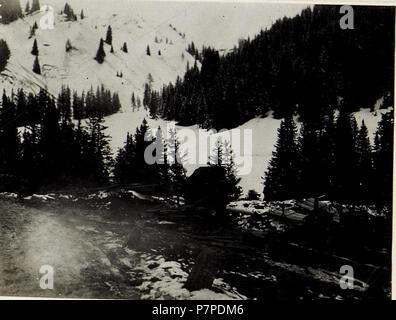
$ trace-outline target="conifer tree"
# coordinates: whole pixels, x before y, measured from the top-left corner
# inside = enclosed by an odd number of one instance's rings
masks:
[[[36,55],[33,66],[33,72],[35,72],[35,73],[40,75],[41,73],[41,69],[38,58]]]
[[[80,14],[80,18],[82,21],[85,17],[84,12],[85,11],[81,10]]]
[[[70,17],[71,13],[72,15],[72,10],[69,4],[67,2],[64,7],[63,13],[68,17]]]
[[[217,214],[223,215],[226,207],[226,206],[230,201],[237,200],[241,194],[241,187],[238,185],[241,179],[237,177],[237,170],[234,161],[231,147],[227,142],[223,143],[220,137],[216,142],[216,144],[208,162],[209,166],[216,168],[221,174],[215,177],[212,183],[216,190],[216,196],[215,207]]]
[[[356,146],[357,130],[357,126],[355,118],[345,110],[341,109],[340,113],[337,119],[336,125],[335,136],[334,171],[335,174],[334,179],[334,185],[333,196],[337,199],[351,204],[355,202],[359,187],[358,183],[359,180],[357,176],[357,159],[358,161]]]
[[[60,115],[62,122],[70,123],[71,121],[72,110],[71,105],[71,93],[70,88],[62,85],[61,90],[61,91],[58,96],[57,101],[57,106],[60,113]]]
[[[107,30],[105,42],[110,45],[112,45],[112,29],[110,25],[109,25]]]
[[[37,41],[35,38],[31,52],[32,55],[37,56],[39,55],[38,44],[37,46]]]
[[[278,128],[278,137],[276,145],[266,173],[265,172],[264,193],[264,200],[282,200],[295,198],[297,193],[296,182],[298,164],[296,136],[296,124],[290,116],[282,120],[279,130]]]
[[[127,133],[126,141],[123,148],[119,149],[117,155],[115,159],[114,170],[113,169],[114,177],[114,181],[118,183],[125,183],[130,182],[134,180],[134,173],[135,169],[133,165],[135,161],[135,144],[134,139],[132,134]]]
[[[27,126],[27,114],[28,116],[27,101],[26,96],[23,89],[21,88],[17,90],[16,107],[16,117],[18,126],[22,127],[23,126]]]
[[[87,154],[88,156],[89,170],[91,177],[96,183],[101,184],[107,182],[112,164],[112,158],[108,138],[103,131],[107,128],[103,125],[104,121],[102,116],[96,116],[90,118],[88,122],[89,139],[88,144],[88,149]]]
[[[10,174],[15,175],[17,172],[19,157],[20,139],[16,120],[16,106],[13,100],[13,92],[10,99],[3,90],[2,104],[0,112],[0,172],[6,174]]]
[[[146,49],[146,54],[149,56],[151,56],[150,48],[148,45]]]
[[[368,130],[363,119],[359,132],[357,136],[356,146],[357,150],[357,165],[358,163],[357,172],[357,176],[359,180],[358,198],[364,201],[372,199],[373,193],[372,195],[373,177],[373,166],[372,149],[368,135]]]
[[[25,13],[26,15],[30,13],[31,11],[30,5],[30,1],[27,1],[26,4],[25,9]]]
[[[168,148],[168,160],[170,167],[169,166],[170,172],[170,179],[173,187],[173,191],[178,198],[178,201],[183,192],[184,185],[186,178],[186,170],[183,165],[183,156],[181,155],[180,144],[178,139],[176,130],[170,130],[168,133],[169,137],[167,142]]]
[[[68,52],[73,49],[73,47],[70,40],[71,39],[67,39],[65,46],[65,51]]]
[[[393,111],[383,114],[380,122],[379,122],[375,137],[374,155],[375,181],[374,187],[375,197],[378,206],[390,205],[392,200],[393,162],[393,146],[394,118]]]
[[[158,166],[148,164],[145,160],[145,154],[146,150],[151,143],[155,143],[152,138],[147,122],[144,118],[141,126],[138,128],[133,136],[128,134],[126,142],[123,148],[117,154],[114,174],[117,182],[158,182],[159,179]]]
[[[5,40],[1,39],[0,40],[0,72],[2,72],[5,68],[11,54],[10,50]]]
[[[78,121],[79,124],[83,118],[84,120],[84,97],[85,95],[83,91],[81,98],[80,96],[79,98],[77,91],[74,91],[73,94],[73,102],[72,106],[73,112],[73,118]]]
[[[123,52],[128,53],[127,43],[125,41],[122,48],[122,50]]]
[[[136,106],[136,100],[134,92],[132,94],[131,101],[132,105],[132,109],[135,110]]]
[[[41,8],[39,0],[32,0],[31,13],[38,11],[40,11],[40,7]]]
[[[106,55],[104,49],[103,39],[101,37],[100,41],[99,46],[95,59],[98,63],[102,64]]]
[[[3,17],[0,19],[0,23],[7,24],[8,24],[14,21],[23,16],[22,11],[19,0],[0,0],[0,15]]]

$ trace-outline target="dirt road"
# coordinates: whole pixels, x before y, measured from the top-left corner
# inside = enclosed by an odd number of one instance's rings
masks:
[[[367,288],[362,268],[358,269],[363,281],[356,279],[354,290],[347,291],[340,289],[338,269],[345,261],[335,256],[325,256],[321,253],[287,243],[283,245],[268,233],[267,238],[252,238],[251,234],[245,234],[230,225],[218,226],[212,222],[208,224],[198,216],[170,214],[165,210],[157,210],[163,205],[138,199],[123,202],[116,197],[110,198],[100,192],[93,198],[89,196],[85,198],[69,197],[65,201],[61,195],[51,200],[0,200],[0,296],[26,296],[64,298],[171,299],[309,299],[360,299]],[[189,292],[183,287],[202,250],[209,247],[217,250],[221,265],[211,288]],[[44,289],[40,288],[40,279],[45,275],[40,273],[41,266],[51,266],[54,271],[54,289]],[[304,259],[311,263],[308,267]]]
[[[0,202],[0,295],[9,296],[13,295],[59,297],[102,297],[111,297],[139,298],[138,292],[127,284],[135,279],[124,269],[131,269],[138,258],[125,246],[126,236],[117,232],[121,223],[113,223],[99,216],[89,215],[84,216],[79,212],[68,211],[67,216],[63,213],[56,210],[37,209],[10,202]],[[44,265],[52,266],[54,270],[54,288],[44,290],[40,288],[40,268]]]

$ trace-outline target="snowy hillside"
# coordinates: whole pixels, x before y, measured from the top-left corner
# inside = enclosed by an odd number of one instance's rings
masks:
[[[31,26],[36,22],[40,27],[40,20],[44,17],[44,13],[36,12],[8,25],[2,25],[0,29],[0,37],[6,40],[12,52],[5,72],[0,76],[0,87],[8,89],[19,87],[34,90],[46,86],[51,93],[57,94],[62,84],[69,85],[72,89],[85,90],[103,84],[112,91],[118,91],[124,110],[129,109],[132,91],[140,95],[150,72],[154,80],[153,87],[157,88],[176,79],[177,75],[183,76],[187,63],[194,64],[194,59],[185,50],[191,41],[195,41],[197,45],[214,45],[220,48],[232,48],[240,37],[255,35],[262,28],[270,26],[278,16],[273,14],[272,8],[285,9],[278,12],[280,18],[285,14],[297,14],[304,6],[294,6],[286,9],[286,6],[264,5],[257,11],[257,6],[225,4],[210,5],[210,11],[207,5],[186,3],[140,2],[125,0],[110,1],[106,0],[75,0],[67,1],[77,15],[84,9],[85,19],[74,22],[65,21],[65,16],[60,14],[65,5],[66,0],[49,0],[44,3],[54,9],[54,29],[37,29],[35,37],[28,39]],[[101,66],[94,59],[101,38],[105,38],[108,25],[112,26],[114,54],[110,54],[110,46],[105,45],[106,59]],[[30,54],[34,39],[37,38],[42,75],[38,75],[32,72],[34,56]],[[65,53],[65,45],[68,38],[75,49]],[[125,41],[128,46],[128,54],[120,50]],[[151,56],[146,55],[147,44],[151,47]],[[117,72],[123,72],[122,78],[116,76]],[[26,1],[22,0],[21,5],[24,9]],[[200,22],[205,15],[205,23]]]
[[[234,129],[212,135],[209,131],[202,131],[208,142],[210,136],[214,137],[213,142],[219,136],[229,141],[234,151],[234,155],[237,163],[244,160],[243,157],[247,157],[251,154],[249,150],[246,154],[243,142],[246,134],[245,129],[250,129],[252,137],[252,156],[251,171],[240,175],[241,180],[240,185],[243,189],[244,195],[251,189],[255,190],[261,194],[263,189],[262,180],[264,173],[267,169],[277,138],[277,130],[280,126],[281,120],[274,119],[271,115],[265,118],[259,118],[253,119]],[[111,146],[114,153],[123,146],[128,132],[132,133],[140,125],[145,117],[151,129],[155,129],[161,127],[162,132],[167,132],[167,128],[174,126],[174,122],[150,119],[146,111],[142,110],[137,112],[119,113],[106,118],[107,133],[111,138]],[[199,133],[199,126],[185,127],[176,126],[181,141],[185,141],[181,146],[182,154],[188,154],[183,160],[188,175],[192,174],[195,169],[204,164],[199,164],[199,157],[196,152],[200,146],[198,141]],[[381,114],[385,113],[391,109],[382,109],[371,112],[366,108],[354,114],[359,126],[360,126],[363,119],[367,127],[372,144],[378,123],[381,119]],[[235,147],[239,143],[229,138],[233,136],[233,132],[239,132],[241,144],[240,151]],[[193,131],[196,141],[186,138],[189,129]],[[245,163],[241,162],[240,167],[242,171],[248,168],[249,162],[246,158]],[[297,123],[299,129],[301,123]],[[210,155],[208,149],[206,154]]]
[[[65,4],[65,0],[46,0],[45,3],[54,9],[55,25],[53,30],[37,29],[35,37],[29,39],[29,30],[36,21],[39,25],[44,13],[37,12],[8,25],[0,25],[0,38],[6,39],[11,51],[11,56],[6,69],[0,76],[0,89],[4,88],[8,91],[22,87],[27,91],[45,87],[53,94],[57,95],[62,84],[80,92],[101,84],[112,91],[119,93],[123,108],[121,112],[106,118],[107,133],[110,137],[113,154],[123,145],[127,132],[133,133],[145,117],[152,129],[161,126],[163,132],[167,131],[168,121],[150,119],[145,111],[132,112],[130,105],[132,91],[141,96],[149,73],[153,76],[153,88],[160,88],[163,84],[175,80],[177,75],[183,76],[187,63],[194,64],[194,58],[185,51],[189,42],[194,41],[198,48],[203,45],[211,45],[220,49],[230,49],[237,44],[239,38],[253,36],[259,32],[261,28],[267,28],[278,18],[297,15],[305,5],[285,5],[273,4],[259,5],[227,3],[223,4],[140,2],[125,0],[68,0],[75,13],[84,10],[85,19],[74,22],[67,22],[61,12]],[[251,129],[253,141],[251,171],[247,174],[241,175],[241,185],[245,194],[251,189],[262,192],[262,177],[268,165],[276,140],[280,120],[275,120],[271,116],[263,119],[253,119],[232,131]],[[94,59],[101,38],[105,38],[108,25],[112,26],[114,54],[110,53],[110,46],[105,44],[106,57],[103,64],[98,64]],[[359,125],[364,118],[372,138],[380,118],[380,112],[371,113],[366,109],[355,114]],[[42,75],[35,74],[32,70],[34,56],[30,54],[34,39],[37,38]],[[182,145],[182,151],[193,157],[200,146],[187,142]],[[189,175],[200,165],[197,155],[194,160],[187,157],[185,164]],[[68,38],[75,50],[65,52],[65,45]],[[120,48],[125,41],[128,46],[128,53],[123,52]],[[198,126],[189,127],[198,137]],[[146,45],[150,46],[151,56],[146,55]],[[124,73],[122,78],[115,76],[119,72]],[[244,153],[243,146],[240,151],[245,157],[250,155]],[[24,9],[26,1],[22,0],[21,4]],[[237,163],[239,152],[235,152]],[[245,137],[241,131],[241,141]],[[235,150],[236,144],[231,142]]]

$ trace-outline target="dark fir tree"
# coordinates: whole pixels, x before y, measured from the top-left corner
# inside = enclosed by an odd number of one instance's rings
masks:
[[[384,205],[390,205],[392,200],[393,170],[393,148],[394,126],[394,118],[393,111],[383,114],[380,122],[379,122],[377,131],[375,136],[374,155],[374,160],[375,184],[374,191],[376,196],[377,204],[381,206]]]
[[[41,69],[38,57],[36,55],[34,62],[33,67],[32,71],[33,69],[33,73],[34,71],[35,73],[40,75],[41,73]]]
[[[73,101],[72,105],[73,113],[73,118],[78,121],[79,124],[83,118],[84,119],[85,118],[84,113],[84,102],[85,96],[84,91],[81,96],[81,98],[78,94],[77,91],[74,91],[73,94]]]
[[[134,92],[132,93],[131,102],[132,106],[132,110],[135,110],[136,106],[136,100]]]
[[[25,11],[26,16],[27,15],[31,12],[30,1],[28,1],[26,2]]]
[[[146,49],[146,54],[149,56],[151,56],[150,48],[148,45]]]
[[[14,21],[23,16],[22,11],[19,0],[0,0],[0,15],[3,17],[0,19],[0,23],[7,24],[8,24]]]
[[[366,126],[364,121],[362,121],[360,129],[357,136],[356,146],[357,150],[357,171],[357,175],[359,182],[358,199],[363,201],[367,201],[373,198],[373,187],[374,183],[373,178],[373,160],[372,149],[369,137],[368,136],[368,130]]]
[[[4,71],[11,54],[10,50],[5,40],[1,39],[0,40],[0,72]]]
[[[357,126],[355,118],[349,113],[347,111],[341,110],[336,123],[335,137],[334,170],[334,189],[332,194],[334,198],[349,203],[353,203],[357,200],[357,196],[359,188],[359,182],[357,168],[358,157],[356,148]]]
[[[14,175],[17,174],[18,163],[19,161],[20,139],[16,120],[16,106],[12,98],[8,98],[4,90],[3,92],[2,103],[0,111],[0,146],[0,172],[4,174],[10,174]],[[11,96],[13,96],[13,92]]]
[[[117,154],[114,172],[115,178],[116,181],[125,183],[133,182],[158,183],[160,180],[158,165],[154,164],[148,164],[145,159],[145,152],[151,144],[156,142],[151,135],[147,121],[144,119],[140,127],[136,129],[136,131],[133,137],[128,134],[126,142],[123,148]],[[153,154],[154,158],[157,155]]]
[[[90,174],[90,178],[98,184],[107,183],[112,164],[112,157],[108,139],[104,132],[106,128],[103,124],[104,121],[102,116],[100,116],[89,118],[88,125],[89,139],[87,149],[87,156]]]
[[[73,48],[72,44],[71,43],[70,39],[67,39],[65,46],[65,51],[68,52],[72,50]]]
[[[133,165],[135,161],[135,144],[134,139],[132,134],[127,133],[126,141],[123,148],[119,149],[115,159],[114,170],[113,168],[114,177],[114,181],[118,183],[125,183],[133,181],[134,173],[135,169]]]
[[[264,200],[282,200],[295,198],[297,194],[296,181],[298,174],[298,151],[296,137],[297,132],[296,125],[292,118],[288,117],[282,121],[278,133],[277,143],[264,178]]]
[[[38,11],[40,11],[40,7],[41,8],[39,0],[32,0],[31,13]]]
[[[63,13],[68,17],[70,17],[73,13],[73,11],[71,7],[67,2],[64,7]]]
[[[23,89],[21,88],[17,90],[16,99],[16,121],[19,127],[26,126],[27,126],[27,124],[26,117],[28,112],[27,105],[27,101],[26,96]]]
[[[102,64],[106,55],[104,49],[104,42],[102,38],[100,40],[99,46],[95,59],[98,63]]]
[[[123,52],[128,53],[127,43],[125,41],[122,48],[122,50]]]
[[[63,86],[62,87],[57,99],[57,107],[59,111],[61,120],[62,122],[69,123],[71,122],[72,115],[71,96],[71,91],[69,87]]]
[[[107,30],[105,42],[110,45],[112,45],[112,29],[110,25],[109,25]]]
[[[178,202],[183,193],[183,190],[186,179],[186,170],[183,165],[183,158],[181,154],[180,146],[180,142],[177,138],[177,134],[176,130],[169,130],[169,137],[167,141],[168,149],[167,151],[168,153],[169,170],[172,193],[176,195]]]
[[[39,55],[38,44],[37,46],[37,41],[35,38],[31,52],[32,55],[37,56]]]

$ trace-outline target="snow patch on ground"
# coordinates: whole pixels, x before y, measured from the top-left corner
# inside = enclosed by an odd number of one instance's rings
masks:
[[[141,261],[136,268],[144,272],[143,282],[138,288],[142,293],[141,299],[145,300],[150,299],[182,299],[205,300],[219,300],[242,299],[247,299],[245,297],[236,292],[235,288],[232,288],[221,279],[215,279],[215,280],[212,286],[222,292],[216,292],[212,290],[206,289],[191,292],[183,287],[189,275],[182,269],[182,265],[176,261],[166,261],[161,255],[153,256],[146,254],[141,254]]]

